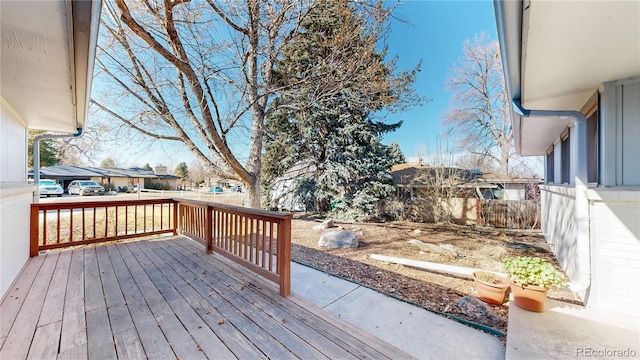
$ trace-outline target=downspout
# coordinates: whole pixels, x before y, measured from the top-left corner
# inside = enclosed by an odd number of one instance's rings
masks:
[[[577,232],[577,247],[579,274],[578,279],[573,280],[569,285],[570,291],[579,292],[585,303],[587,302],[588,290],[591,284],[591,267],[589,223],[589,203],[587,197],[587,191],[588,177],[587,168],[588,164],[587,153],[587,119],[580,111],[527,110],[522,107],[519,99],[513,101],[513,109],[516,114],[522,117],[540,117],[569,118],[573,120],[575,125],[576,139],[575,195],[575,206],[574,204]]]
[[[37,136],[34,140],[33,151],[34,178],[34,185],[36,186],[36,190],[34,193],[34,203],[38,203],[40,198],[39,184],[40,176],[40,141],[45,140],[63,138],[75,138],[79,137],[83,135],[83,129],[79,127],[77,133],[73,134],[45,134]]]

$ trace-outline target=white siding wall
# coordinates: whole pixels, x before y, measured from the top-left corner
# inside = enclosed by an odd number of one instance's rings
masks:
[[[587,190],[589,202],[589,238],[591,249],[591,287],[588,300],[590,306],[639,317],[640,291],[637,278],[640,273],[640,185],[640,78],[605,83],[602,89],[600,108],[600,187]],[[541,186],[542,206],[542,229],[559,261],[571,279],[577,278],[579,268],[576,244],[577,238],[575,215],[575,188],[563,186]],[[561,145],[559,134],[554,149],[554,183],[559,184],[562,176]],[[576,171],[576,138],[571,130],[571,180],[573,185]]]
[[[592,284],[590,305],[611,311],[640,317],[640,289],[637,285],[640,272],[640,190],[602,189],[593,189],[588,191],[590,202],[591,234],[592,250]]]
[[[4,105],[0,105],[0,110],[0,183],[16,182],[21,183],[25,183],[27,179],[27,171],[26,167],[27,161],[27,145],[26,141],[27,135],[27,130],[25,126],[16,120]]]
[[[559,262],[569,277],[573,280],[577,279],[579,266],[576,260],[578,258],[577,249],[577,232],[575,215],[575,189],[564,186],[558,186],[544,185],[540,187],[541,189],[541,197],[542,217],[541,224],[543,232],[552,250],[556,255]]]
[[[22,124],[2,104],[0,112],[0,298],[3,297],[29,257],[29,228],[30,206],[33,196],[34,187],[26,184],[27,144],[27,128]]]

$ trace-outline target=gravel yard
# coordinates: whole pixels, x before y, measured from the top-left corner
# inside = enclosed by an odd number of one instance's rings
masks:
[[[370,255],[375,254],[496,271],[502,271],[502,258],[520,255],[539,256],[557,264],[555,257],[548,247],[539,231],[513,231],[446,224],[432,224],[401,222],[379,223],[335,223],[336,227],[324,230],[313,230],[314,226],[320,224],[320,220],[296,214],[292,226],[292,259],[296,261],[375,289],[379,291],[423,306],[429,309],[449,314],[478,323],[474,317],[464,313],[457,303],[458,299],[475,293],[473,280],[444,274],[439,274],[401,265],[371,259]],[[359,247],[351,249],[325,249],[317,245],[320,235],[324,232],[342,229],[358,233]],[[502,305],[488,305],[499,319],[489,327],[507,333],[508,305],[508,301]],[[455,253],[439,253],[421,250],[418,246],[408,243],[409,240],[419,240],[426,244],[445,245],[445,249],[453,249]],[[549,296],[572,301],[571,294],[560,293]]]

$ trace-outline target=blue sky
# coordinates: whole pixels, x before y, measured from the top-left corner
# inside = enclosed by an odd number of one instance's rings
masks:
[[[404,121],[403,126],[395,132],[386,135],[383,142],[387,144],[393,141],[398,142],[407,157],[416,156],[416,149],[421,147],[435,152],[438,139],[446,146],[445,129],[441,127],[442,115],[448,110],[450,94],[445,89],[445,82],[451,68],[462,54],[462,45],[464,41],[484,32],[492,39],[496,38],[496,27],[492,0],[467,1],[439,1],[416,0],[403,3],[396,14],[407,22],[392,21],[391,32],[387,42],[390,56],[398,55],[398,70],[412,69],[422,60],[421,70],[414,85],[417,93],[433,100],[420,107],[416,107],[407,112],[389,115],[388,122]],[[102,158],[113,157],[120,167],[141,166],[148,162],[153,166],[162,164],[174,169],[179,163],[184,161],[189,165],[195,158],[184,146],[169,142],[158,142],[145,148],[141,143],[131,144],[125,139],[124,143],[102,148]],[[449,147],[454,146],[453,141],[449,141]],[[94,164],[99,165],[101,159]]]
[[[406,156],[416,156],[416,149],[421,145],[432,151],[436,150],[438,138],[442,145],[446,146],[445,128],[441,127],[442,117],[449,107],[450,94],[445,90],[445,83],[451,68],[462,55],[462,44],[467,39],[472,39],[477,34],[484,32],[492,39],[497,39],[493,1],[424,1],[417,0],[404,3],[398,11],[400,17],[406,19],[409,23],[393,22],[388,42],[390,53],[399,55],[399,68],[410,69],[422,59],[423,63],[415,85],[418,94],[432,99],[432,101],[404,113],[391,115],[390,121],[404,120],[404,124],[398,131],[385,135],[384,143],[398,142]],[[450,148],[456,145],[450,140]]]

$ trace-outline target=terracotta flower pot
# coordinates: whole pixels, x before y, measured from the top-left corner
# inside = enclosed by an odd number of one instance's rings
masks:
[[[523,284],[518,283],[510,279],[511,290],[513,294],[515,304],[519,307],[526,310],[534,312],[544,312],[545,310],[548,288],[543,288],[535,285]]]
[[[476,277],[476,273],[474,271],[473,275],[474,281],[477,291],[477,297],[482,300],[488,303],[501,305],[504,301],[505,295],[507,289],[509,285],[506,278],[496,275],[494,275],[496,282],[492,283],[481,280]]]

